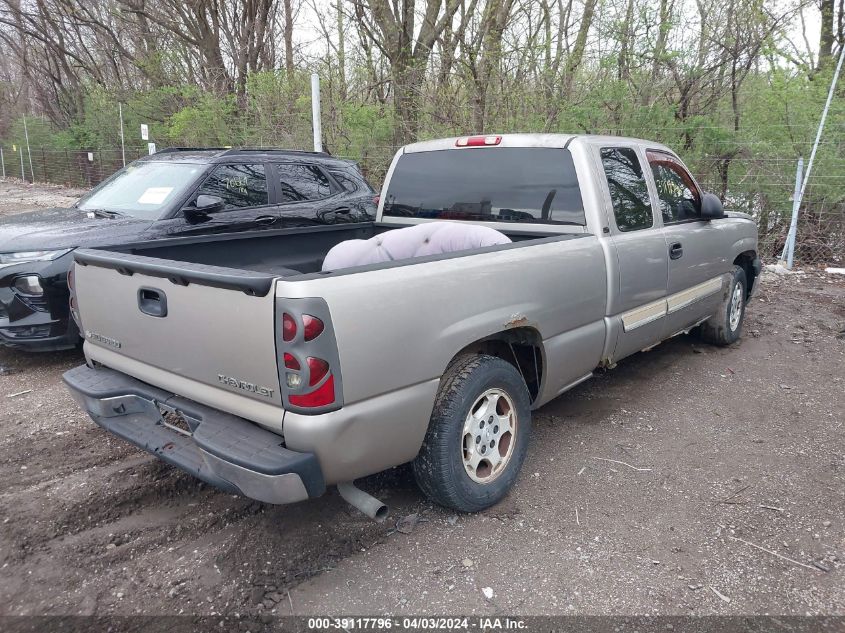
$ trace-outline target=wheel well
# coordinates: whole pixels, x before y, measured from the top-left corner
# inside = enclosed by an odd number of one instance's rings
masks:
[[[747,251],[738,255],[735,259],[733,263],[742,267],[745,272],[747,284],[746,291],[746,299],[750,296],[751,290],[754,284],[755,274],[753,263],[757,256],[756,252],[752,251]]]
[[[539,395],[544,370],[542,340],[538,331],[530,327],[518,327],[499,332],[473,342],[465,347],[454,358],[474,354],[484,354],[499,357],[513,365],[520,373],[525,381],[533,402]]]

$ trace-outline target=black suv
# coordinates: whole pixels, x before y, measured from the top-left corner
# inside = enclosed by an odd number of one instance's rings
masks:
[[[252,231],[268,231],[300,226],[370,221],[375,218],[375,193],[354,163],[319,153],[263,149],[227,149],[171,148],[134,162],[96,187],[71,208],[47,209],[0,218],[0,345],[30,350],[53,350],[72,347],[79,342],[79,332],[69,315],[67,277],[75,248],[116,246],[169,238],[201,239],[212,234]]]

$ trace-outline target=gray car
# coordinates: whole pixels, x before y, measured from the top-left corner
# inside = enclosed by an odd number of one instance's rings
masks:
[[[500,501],[513,485],[528,449],[532,411],[627,356],[693,329],[706,341],[725,346],[739,340],[746,303],[754,293],[760,269],[756,226],[748,215],[724,212],[718,198],[703,191],[675,153],[656,142],[614,137],[516,134],[445,139],[408,145],[396,153],[382,189],[376,222],[284,230],[260,236],[220,236],[181,247],[178,239],[124,250],[77,250],[73,293],[88,363],[65,374],[66,384],[98,425],[219,488],[271,503],[291,503],[319,496],[334,483],[344,497],[371,516],[382,517],[387,508],[352,485],[353,480],[410,461],[421,489],[437,503],[462,511],[477,511]]]

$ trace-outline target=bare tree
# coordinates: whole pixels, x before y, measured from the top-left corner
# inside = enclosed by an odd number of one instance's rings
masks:
[[[422,22],[417,26],[417,0],[401,0],[395,5],[389,0],[354,0],[356,14],[365,35],[382,53],[390,61],[392,86],[395,114],[394,139],[397,144],[416,139],[419,125],[419,112],[422,96],[420,89],[424,83],[424,77],[434,44],[455,16],[461,0],[431,0],[425,0],[422,9]]]

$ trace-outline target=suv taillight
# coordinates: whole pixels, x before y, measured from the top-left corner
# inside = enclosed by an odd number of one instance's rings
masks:
[[[279,299],[277,329],[277,351],[281,360],[279,372],[280,384],[284,403],[287,409],[304,413],[320,413],[339,408],[342,404],[337,347],[333,331],[329,326],[330,320],[328,308],[323,299],[315,298],[300,299]]]

